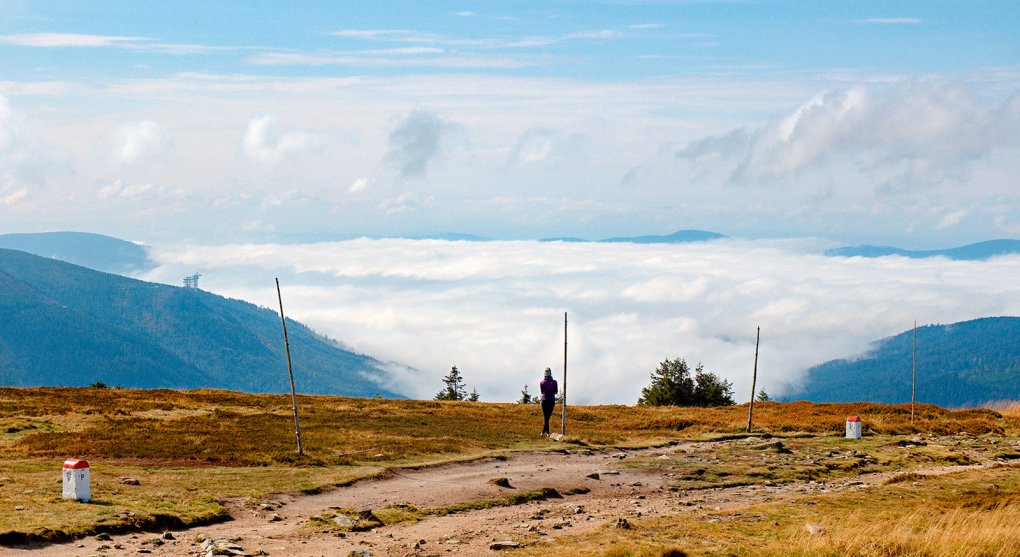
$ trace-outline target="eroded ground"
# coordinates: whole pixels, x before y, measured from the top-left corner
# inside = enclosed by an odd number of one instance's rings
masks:
[[[427,468],[395,470],[378,479],[366,480],[319,495],[283,495],[259,501],[237,499],[228,503],[233,521],[169,534],[141,533],[82,539],[71,543],[0,549],[0,553],[21,556],[155,555],[159,556],[206,555],[211,551],[225,554],[314,556],[325,555],[495,555],[501,546],[540,549],[562,537],[583,535],[599,529],[623,527],[656,517],[723,522],[741,517],[742,508],[766,502],[792,502],[816,495],[854,490],[880,490],[888,485],[927,476],[984,467],[1009,465],[1020,458],[1020,441],[1005,438],[960,436],[872,437],[854,441],[830,436],[771,438],[754,437],[712,441],[682,441],[660,448],[593,450],[564,443],[561,450],[523,453]]]

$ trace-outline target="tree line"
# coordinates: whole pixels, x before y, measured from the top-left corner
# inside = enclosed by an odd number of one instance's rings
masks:
[[[668,359],[660,363],[656,370],[651,373],[651,383],[643,389],[637,404],[645,406],[725,406],[735,404],[733,397],[732,383],[705,369],[701,362],[692,371],[685,359],[678,357],[672,360]],[[468,393],[462,374],[454,365],[451,370],[443,379],[444,388],[435,395],[434,400],[457,401],[479,401],[479,395],[476,388]],[[517,403],[525,404],[533,403],[538,399],[530,393],[526,384]],[[757,395],[757,400],[763,401],[771,400],[763,388]]]

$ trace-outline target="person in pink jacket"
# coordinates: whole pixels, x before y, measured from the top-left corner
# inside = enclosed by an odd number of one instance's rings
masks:
[[[543,429],[541,435],[546,436],[550,435],[549,423],[555,404],[558,391],[558,385],[556,381],[552,376],[552,372],[550,368],[546,368],[544,374],[544,379],[540,382],[541,404],[544,420]]]

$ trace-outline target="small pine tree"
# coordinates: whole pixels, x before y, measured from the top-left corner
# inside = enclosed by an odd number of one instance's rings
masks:
[[[756,398],[756,401],[761,402],[767,402],[771,401],[771,398],[766,391],[762,387],[759,391]]]
[[[468,397],[467,400],[473,402],[475,402],[479,401],[479,395],[476,388],[473,388],[471,393]]]
[[[521,392],[521,398],[517,402],[520,404],[530,404],[532,401],[532,395],[529,393],[527,384],[525,384],[523,389]]]
[[[732,383],[721,378],[713,373],[705,371],[701,363],[696,367],[692,376],[689,366],[683,358],[663,361],[651,375],[651,384],[642,390],[642,395],[638,401],[638,405],[653,406],[718,406],[733,405],[732,392]]]
[[[457,401],[464,400],[467,396],[466,388],[462,377],[456,366],[452,366],[451,371],[442,379],[445,386],[435,397],[435,400],[444,400]]]

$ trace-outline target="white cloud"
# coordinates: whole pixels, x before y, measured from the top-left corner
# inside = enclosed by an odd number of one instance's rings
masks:
[[[508,163],[514,165],[526,164],[545,160],[553,150],[553,143],[557,136],[557,132],[553,130],[545,128],[533,128],[528,130],[520,137],[516,146],[509,159]]]
[[[405,192],[395,197],[384,200],[376,207],[386,215],[393,215],[415,210],[419,207],[420,202],[417,196],[410,192]]]
[[[756,326],[762,326],[758,383],[774,396],[793,394],[806,368],[832,358],[853,356],[866,350],[871,341],[907,330],[915,318],[923,323],[947,323],[985,316],[1020,314],[1020,257],[1005,257],[983,262],[899,258],[829,258],[817,254],[830,245],[812,241],[782,242],[725,240],[702,244],[662,245],[542,243],[536,242],[459,242],[361,239],[330,244],[155,247],[155,257],[163,265],[146,278],[175,284],[184,271],[201,270],[205,287],[216,293],[271,307],[275,299],[273,284],[264,277],[278,276],[287,285],[288,314],[366,354],[416,367],[423,372],[421,381],[393,385],[410,396],[430,398],[450,365],[457,365],[486,401],[515,400],[524,384],[535,385],[543,368],[561,366],[563,311],[569,312],[569,363],[572,399],[579,403],[634,403],[660,360],[681,356],[733,381],[737,401],[748,399]]]
[[[952,227],[957,225],[970,214],[969,210],[964,209],[947,213],[938,223],[937,228],[943,229]]]
[[[398,122],[389,134],[389,149],[385,157],[386,163],[396,168],[401,178],[423,178],[430,163],[441,157],[444,151],[444,142],[449,135],[461,127],[448,121],[431,112],[420,109],[414,109]]]
[[[125,124],[117,128],[113,134],[113,143],[110,154],[111,160],[118,164],[128,164],[149,159],[157,156],[165,150],[170,144],[170,138],[166,129],[160,124],[152,120],[141,121]]]
[[[320,133],[308,131],[283,131],[278,123],[278,118],[272,115],[258,115],[251,118],[247,124],[242,143],[243,151],[250,160],[263,164],[270,165],[278,163],[287,158],[300,153],[323,147],[326,142],[325,136]]]
[[[7,194],[5,194],[4,190],[0,190],[0,205],[13,206],[23,199],[28,195],[28,189],[23,188]]]
[[[534,64],[526,59],[503,56],[483,56],[443,55],[443,49],[427,47],[417,47],[404,49],[391,49],[384,51],[370,51],[333,53],[329,52],[309,53],[276,52],[256,54],[248,58],[248,63],[261,66],[298,65],[318,66],[327,65],[371,67],[417,67],[440,68],[517,69]]]
[[[356,193],[365,190],[371,183],[371,179],[364,177],[359,177],[352,182],[348,190],[349,193]]]
[[[148,183],[129,185],[125,185],[121,179],[116,181],[100,189],[97,196],[101,199],[106,199],[116,197],[128,199],[140,197],[156,189],[156,184]]]
[[[870,18],[857,20],[858,23],[867,24],[892,25],[914,25],[924,23],[924,19],[912,17],[889,17],[885,18]]]
[[[22,114],[12,107],[6,97],[0,95],[0,195],[4,200],[4,204],[10,206],[27,197],[30,192],[38,193],[39,188],[46,185],[53,178],[70,172],[71,165],[66,154],[61,150],[35,140],[29,132],[33,127]]]
[[[755,129],[740,129],[692,142],[676,153],[680,159],[692,161],[707,160],[709,164],[728,163],[729,177],[740,183],[794,178],[803,171],[842,161],[855,165],[860,173],[883,174],[895,181],[910,186],[938,181],[948,174],[964,173],[970,163],[996,151],[1020,144],[1020,91],[1014,91],[1007,98],[989,99],[960,86],[922,82],[908,82],[885,86],[861,86],[816,95],[786,115]]]
[[[87,34],[53,33],[29,33],[26,34],[0,35],[0,44],[8,44],[20,46],[49,48],[58,47],[107,47],[148,40],[144,37],[92,35]]]

